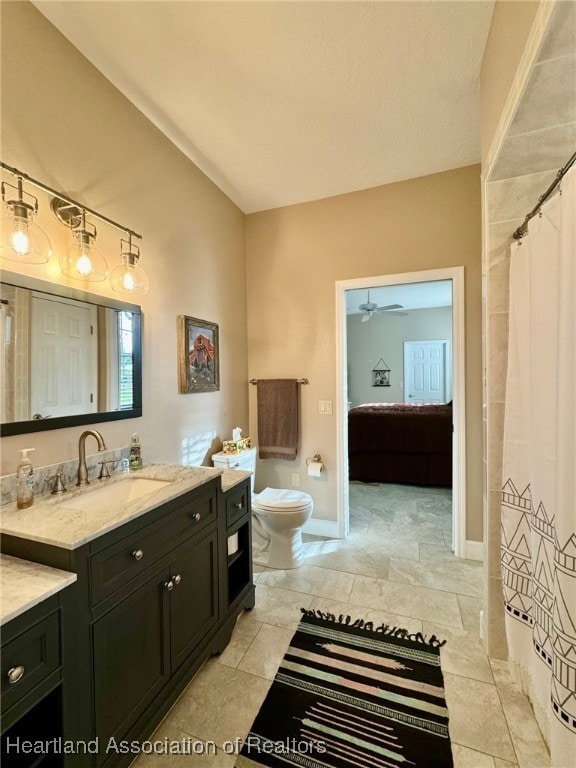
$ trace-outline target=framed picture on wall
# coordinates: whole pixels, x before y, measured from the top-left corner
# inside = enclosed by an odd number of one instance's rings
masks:
[[[391,386],[390,377],[390,370],[384,360],[380,359],[375,367],[372,371],[372,387],[387,387]]]
[[[183,394],[215,391],[219,391],[219,349],[218,324],[183,315],[178,317],[179,382],[179,391]]]

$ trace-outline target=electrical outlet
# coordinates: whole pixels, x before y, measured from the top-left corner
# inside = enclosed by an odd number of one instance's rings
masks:
[[[292,486],[295,487],[299,487],[300,482],[299,481],[299,473],[293,471],[292,476]]]

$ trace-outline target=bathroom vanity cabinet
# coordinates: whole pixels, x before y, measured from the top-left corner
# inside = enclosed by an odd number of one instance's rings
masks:
[[[23,742],[39,741],[49,744],[51,740],[62,736],[62,724],[60,712],[62,669],[60,651],[59,618],[57,598],[53,598],[10,623],[2,631],[2,698],[2,766],[62,766],[61,757],[53,754],[48,746],[46,755],[28,751]]]
[[[228,555],[226,564],[227,568],[226,577],[226,593],[224,598],[227,602],[228,610],[234,607],[237,602],[241,602],[245,599],[247,592],[252,585],[252,556],[250,482],[244,482],[228,492],[225,499],[227,542],[232,536],[237,543],[237,549]]]
[[[97,754],[75,754],[68,760],[64,756],[64,766],[117,767],[130,765],[136,754],[120,752],[124,743],[146,740],[206,658],[226,648],[239,612],[254,605],[250,540],[250,479],[231,483],[222,490],[221,477],[214,478],[76,549],[68,550],[12,536],[3,536],[3,549],[8,553],[77,573],[73,608],[65,615],[62,628],[63,650],[66,654],[66,679],[73,682],[63,689],[63,729],[66,739],[97,743]],[[227,545],[228,536],[238,533],[238,550],[229,557]]]
[[[95,733],[101,744],[126,731],[168,691],[181,665],[198,661],[195,654],[219,620],[218,577],[218,498],[216,488],[184,498],[181,503],[169,512],[169,519],[160,518],[110,543],[103,537],[102,548],[90,554],[92,631],[94,675]]]
[[[2,555],[2,581],[1,682],[2,738],[1,765],[27,768],[38,766],[63,768],[62,758],[52,746],[63,734],[62,710],[63,680],[63,658],[61,646],[61,617],[66,605],[67,586],[75,579],[71,575]],[[23,589],[21,581],[25,577],[29,582]]]

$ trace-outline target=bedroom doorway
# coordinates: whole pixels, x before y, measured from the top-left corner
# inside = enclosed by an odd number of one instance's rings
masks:
[[[378,276],[336,282],[337,334],[337,374],[336,401],[338,470],[337,485],[337,515],[339,535],[344,538],[349,532],[348,412],[352,404],[372,402],[400,403],[405,401],[404,367],[403,350],[395,356],[394,350],[383,344],[370,347],[373,330],[369,327],[374,315],[390,315],[389,321],[411,314],[410,308],[416,306],[410,296],[426,286],[442,282],[450,290],[450,339],[445,351],[450,364],[446,366],[447,376],[445,399],[453,401],[452,474],[452,546],[455,556],[466,556],[465,453],[464,302],[464,267],[457,267],[418,272]],[[356,348],[355,338],[368,338],[368,366],[372,368],[389,368],[387,388],[372,389],[371,372],[367,371],[359,378],[356,374],[358,363],[355,354],[349,355],[349,342]],[[353,291],[358,293],[358,308],[351,311],[360,315],[355,326],[351,324],[350,337],[348,331],[347,299]],[[385,288],[386,292],[377,293],[379,288]],[[365,335],[351,338],[354,333]],[[386,296],[382,303],[378,296]],[[424,335],[419,340],[427,339]]]

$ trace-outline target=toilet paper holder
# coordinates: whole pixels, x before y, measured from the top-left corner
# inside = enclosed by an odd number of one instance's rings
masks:
[[[315,453],[313,457],[308,457],[306,460],[306,465],[308,466],[312,463],[317,463],[322,464],[324,470],[325,468],[321,456],[319,453]]]

